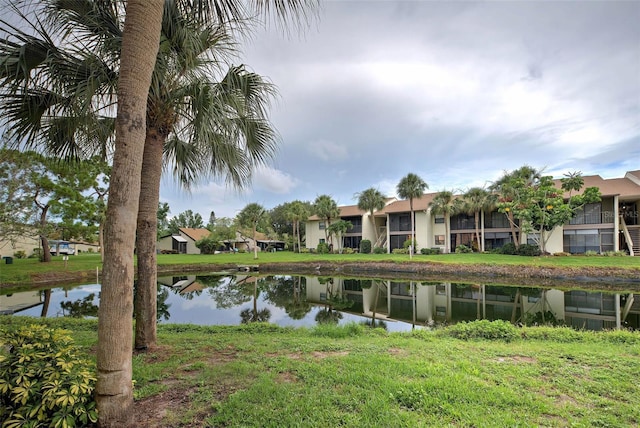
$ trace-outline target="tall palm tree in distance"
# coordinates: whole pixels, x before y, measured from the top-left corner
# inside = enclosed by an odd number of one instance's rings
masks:
[[[374,212],[382,209],[385,207],[386,199],[384,195],[377,189],[373,188],[369,188],[357,194],[358,200],[357,204],[358,208],[369,213],[369,217],[373,227],[375,240],[374,244],[377,243],[378,239],[379,238],[374,216]]]
[[[432,213],[444,215],[445,219],[445,253],[449,253],[451,250],[451,240],[449,231],[450,217],[457,212],[457,209],[453,193],[452,191],[443,190],[437,193],[429,204]]]
[[[490,209],[493,205],[493,195],[484,188],[474,187],[466,191],[461,199],[456,200],[462,205],[456,210],[474,216],[475,235],[478,246],[478,251],[483,252],[485,247],[484,244],[484,240],[480,233],[480,227],[481,213],[485,210]]]
[[[401,179],[397,186],[397,195],[403,199],[409,199],[411,220],[411,243],[409,253],[411,259],[415,244],[415,223],[413,205],[413,200],[422,196],[428,187],[427,183],[414,173],[410,173]]]
[[[313,210],[316,215],[325,221],[325,241],[329,244],[331,237],[329,230],[333,219],[339,218],[340,214],[340,210],[335,200],[328,194],[317,196],[313,204]]]

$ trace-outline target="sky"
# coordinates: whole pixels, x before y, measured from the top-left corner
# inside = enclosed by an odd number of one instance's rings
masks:
[[[252,185],[241,192],[225,186],[223,181],[204,182],[187,193],[168,178],[161,183],[161,201],[169,203],[172,216],[189,209],[201,214],[206,224],[212,210],[217,217],[234,217],[245,205],[255,202],[268,209],[293,200],[313,201],[318,195],[329,194],[340,205],[357,205],[357,193],[373,186],[387,196],[396,196],[396,184],[409,173],[416,173],[430,186],[428,191],[453,190],[458,194],[473,186],[487,186],[506,172],[527,164],[557,178],[572,171],[609,178],[623,177],[626,172],[640,168],[640,1],[323,1],[317,17],[300,33],[293,31],[287,35],[275,24],[256,31],[251,40],[245,41],[241,61],[276,85],[280,94],[271,109],[271,121],[280,134],[277,154],[270,164],[254,172]]]

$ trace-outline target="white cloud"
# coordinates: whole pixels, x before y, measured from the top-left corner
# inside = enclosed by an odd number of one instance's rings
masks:
[[[339,162],[348,159],[348,151],[346,146],[339,145],[331,141],[323,140],[317,140],[310,143],[308,151],[321,160],[331,162]]]
[[[298,184],[298,180],[283,171],[264,166],[257,169],[254,174],[253,181],[254,186],[277,194],[289,194]]]

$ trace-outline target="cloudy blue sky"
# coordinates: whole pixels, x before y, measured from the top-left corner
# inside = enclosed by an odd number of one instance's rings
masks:
[[[169,180],[162,181],[161,200],[170,204],[172,216],[188,209],[201,213],[206,222],[212,210],[219,217],[232,217],[248,203],[256,202],[269,209],[295,199],[313,201],[319,194],[329,194],[341,205],[356,204],[356,193],[372,186],[393,197],[398,181],[410,171],[424,178],[432,192],[450,188],[459,191],[496,180],[503,172],[528,164],[557,177],[569,171],[580,171],[585,175],[598,174],[606,178],[621,177],[627,171],[640,168],[640,1],[512,1],[479,2],[409,1],[324,1],[317,20],[301,35],[286,36],[275,26],[257,32],[245,46],[242,61],[256,72],[268,77],[279,89],[279,99],[274,103],[271,119],[281,136],[278,153],[270,166],[255,172],[253,185],[242,193],[225,187],[223,182],[206,182],[186,194]]]

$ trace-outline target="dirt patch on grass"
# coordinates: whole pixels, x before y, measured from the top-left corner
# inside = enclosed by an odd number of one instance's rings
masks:
[[[176,425],[167,425],[163,421],[169,413],[179,413],[185,406],[189,406],[190,389],[173,385],[165,391],[138,401],[135,404],[134,426],[153,428],[162,428]],[[185,425],[188,426],[202,426],[200,425]]]
[[[288,357],[294,360],[299,360],[303,359],[308,356],[312,357],[319,360],[331,357],[339,357],[349,355],[349,351],[333,351],[329,352],[325,351],[314,351],[309,353],[297,353],[287,354]]]
[[[495,360],[496,361],[500,363],[506,362],[513,363],[526,363],[530,364],[538,362],[536,358],[525,356],[510,356],[508,357],[500,357]]]

